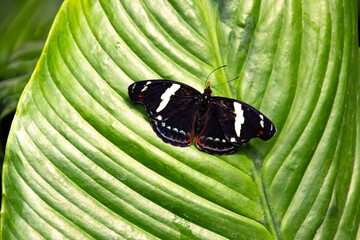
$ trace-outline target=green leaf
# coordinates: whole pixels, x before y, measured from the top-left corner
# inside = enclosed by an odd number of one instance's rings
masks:
[[[355,1],[288,1],[278,0],[262,1],[107,1],[69,1],[64,2],[56,18],[39,61],[30,81],[22,95],[8,141],[3,172],[3,197],[1,217],[1,233],[3,239],[290,239],[355,239],[360,222],[360,153],[359,96],[360,92],[359,51],[357,44],[357,7]],[[201,90],[210,71],[227,63],[229,68],[217,71],[211,81],[214,86],[240,75],[236,81],[214,88],[214,94],[242,100],[259,109],[275,123],[278,132],[272,140],[265,142],[255,139],[234,154],[226,156],[209,155],[199,151],[195,147],[181,148],[163,143],[154,133],[143,108],[131,103],[127,94],[127,87],[136,80],[166,78],[183,82]]]
[[[19,0],[10,1],[0,0],[1,7],[0,12],[0,104],[0,159],[3,159],[3,152],[5,148],[5,144],[10,128],[8,127],[16,108],[19,98],[33,71],[43,48],[48,33],[56,13],[60,6],[61,1],[55,0],[50,1],[38,0],[25,1]]]

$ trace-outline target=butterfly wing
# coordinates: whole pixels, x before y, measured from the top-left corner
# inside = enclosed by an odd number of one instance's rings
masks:
[[[191,87],[181,83],[169,80],[148,80],[133,83],[128,88],[128,93],[131,101],[144,105],[145,107],[154,131],[164,142],[183,147],[191,145],[193,139],[195,134],[194,130],[194,126],[198,110],[198,105],[200,101],[201,93]]]
[[[196,142],[197,148],[203,151],[214,154],[228,154],[234,152],[243,144],[247,142],[252,138],[258,137],[263,140],[268,140],[276,133],[276,129],[272,122],[264,115],[256,109],[245,103],[232,99],[220,97],[212,97],[209,102],[209,107],[206,114],[206,118],[203,129],[197,137]]]
[[[233,153],[240,147],[229,142],[226,136],[222,126],[220,122],[220,118],[217,111],[214,106],[210,106],[206,114],[206,117],[203,128],[197,136],[195,142],[195,146],[200,150],[207,153],[220,155]]]

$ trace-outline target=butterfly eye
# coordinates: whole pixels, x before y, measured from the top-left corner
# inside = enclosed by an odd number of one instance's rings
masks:
[[[138,94],[137,98],[138,97],[139,98],[143,98],[143,95],[142,94]]]

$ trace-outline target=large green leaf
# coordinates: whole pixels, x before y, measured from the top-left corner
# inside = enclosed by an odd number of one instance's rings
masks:
[[[33,71],[43,48],[48,33],[56,13],[60,7],[61,1],[57,0],[15,0],[11,1],[5,0],[0,0],[0,94],[0,160],[3,160],[6,139],[8,135],[11,121],[13,117],[19,98]]]
[[[359,51],[357,44],[357,7],[355,1],[297,1],[272,0],[260,2],[256,0],[236,1],[125,1],[69,0],[64,3],[55,20],[44,50],[30,81],[22,95],[7,145],[3,175],[3,200],[1,218],[2,239],[154,239],[355,239],[359,227],[360,213],[360,151],[359,96],[360,92]],[[229,64],[228,68],[216,72],[212,84],[219,84],[240,75],[238,80],[213,89],[215,94],[240,99],[256,107],[273,120],[278,129],[277,135],[268,142],[253,140],[234,154],[220,157],[199,152],[195,147],[179,148],[163,143],[153,132],[143,108],[132,104],[127,97],[127,85],[142,79],[165,78],[181,81],[201,90],[208,72],[224,64]]]

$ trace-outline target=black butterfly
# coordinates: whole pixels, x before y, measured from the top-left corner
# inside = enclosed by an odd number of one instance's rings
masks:
[[[128,87],[128,93],[132,102],[143,104],[145,107],[153,129],[160,138],[165,142],[177,146],[183,147],[190,146],[195,138],[195,144],[198,149],[207,153],[220,155],[233,153],[242,145],[247,142],[252,138],[258,137],[263,140],[268,140],[276,133],[276,129],[272,122],[259,111],[247,104],[237,100],[221,97],[211,97],[211,91],[209,81],[203,94],[191,87],[182,83],[174,81],[161,79],[159,80],[148,80],[136,82],[132,84]]]

